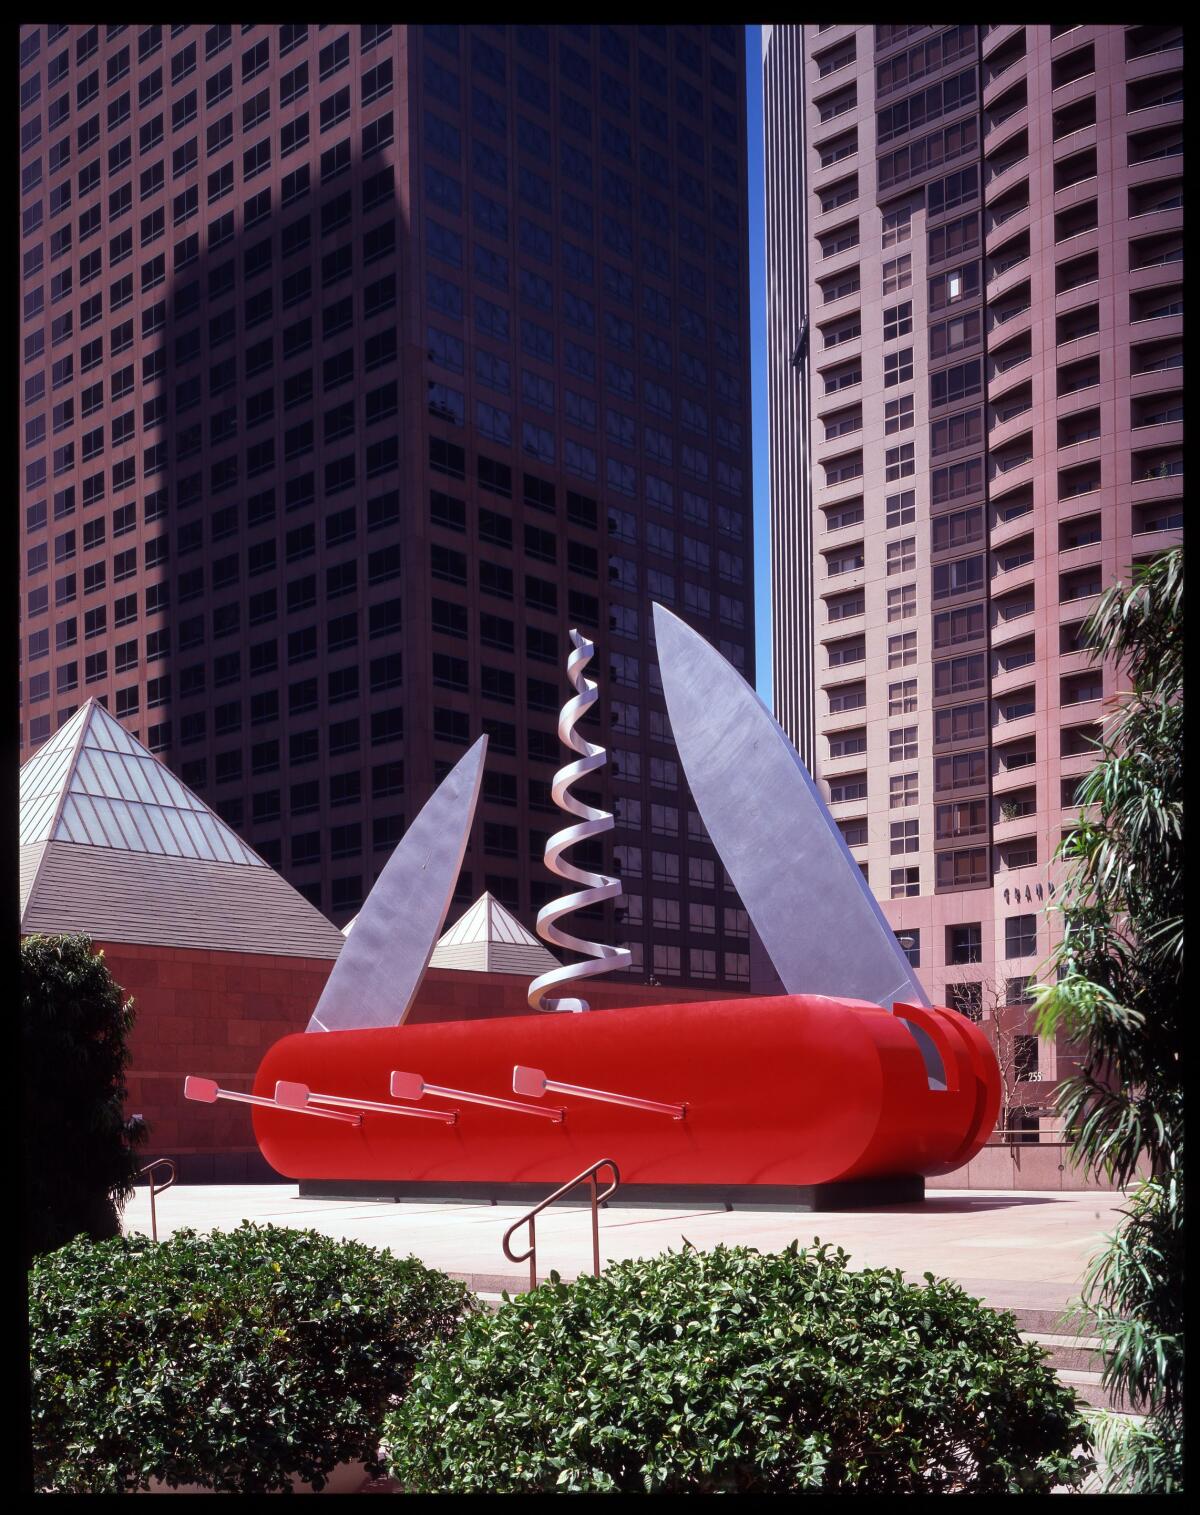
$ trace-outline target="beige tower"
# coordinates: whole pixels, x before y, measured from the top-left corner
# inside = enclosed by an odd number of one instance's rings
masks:
[[[1182,30],[1177,26],[841,26],[771,28],[764,42],[776,705],[802,751],[808,730],[833,814],[933,998],[992,1019],[1008,1060],[1010,1121],[1033,1132],[1070,1055],[1036,1039],[1026,1013],[1027,986],[1054,940],[1055,847],[1077,813],[1071,801],[1117,679],[1090,666],[1078,634],[1100,591],[1179,537],[1182,521]]]

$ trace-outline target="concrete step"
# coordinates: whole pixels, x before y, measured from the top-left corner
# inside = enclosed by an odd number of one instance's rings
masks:
[[[997,1306],[997,1308],[1008,1308],[1015,1318],[1020,1332],[1041,1335],[1093,1335],[1096,1327],[1096,1319],[1088,1312],[1075,1313],[1065,1306],[1061,1308],[1034,1308]]]
[[[1061,1382],[1072,1388],[1081,1404],[1098,1409],[1115,1410],[1126,1414],[1129,1408],[1123,1396],[1104,1387],[1102,1383],[1104,1360],[1099,1339],[1094,1337],[1068,1336],[1021,1332],[1022,1339],[1040,1345],[1047,1355],[1047,1362]]]
[[[1098,1409],[1114,1410],[1128,1414],[1128,1407],[1122,1396],[1112,1393],[1102,1385],[1100,1371],[1073,1369],[1056,1369],[1057,1375],[1062,1382],[1074,1390],[1077,1398],[1083,1405]]]
[[[1050,1310],[1014,1310],[1022,1340],[1038,1343],[1047,1354],[1048,1362],[1062,1382],[1073,1388],[1079,1401],[1086,1406],[1128,1413],[1130,1408],[1122,1395],[1110,1393],[1102,1384],[1103,1356],[1099,1336],[1085,1333],[1089,1325],[1095,1329],[1094,1317]]]
[[[1089,1336],[1055,1335],[1049,1333],[1021,1331],[1020,1336],[1023,1341],[1038,1343],[1048,1354],[1050,1363],[1057,1370],[1076,1370],[1099,1371],[1102,1366],[1099,1338]]]

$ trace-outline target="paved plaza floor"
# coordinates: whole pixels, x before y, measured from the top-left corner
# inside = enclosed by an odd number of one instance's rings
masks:
[[[926,1270],[952,1279],[993,1306],[1026,1312],[1061,1311],[1078,1292],[1084,1267],[1118,1222],[1120,1193],[935,1190],[923,1202],[849,1211],[813,1213],[709,1207],[675,1208],[610,1204],[600,1218],[601,1261],[646,1256],[681,1247],[685,1238],[702,1249],[724,1242],[778,1251],[797,1238],[803,1246],[816,1238],[843,1246],[855,1267],[895,1266],[916,1282]],[[340,1201],[300,1197],[296,1184],[177,1185],[157,1198],[159,1237],[186,1226],[201,1231],[232,1228],[244,1219],[320,1232],[415,1256],[486,1293],[527,1288],[529,1270],[509,1264],[501,1249],[501,1236],[527,1207],[514,1204]],[[591,1229],[586,1204],[554,1206],[537,1218],[538,1277],[554,1269],[567,1279],[591,1267]],[[149,1193],[141,1187],[127,1206],[122,1222],[127,1231],[150,1232]],[[524,1227],[514,1238],[514,1251],[524,1251]]]

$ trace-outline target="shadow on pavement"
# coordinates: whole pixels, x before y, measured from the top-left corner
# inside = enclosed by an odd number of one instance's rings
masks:
[[[1007,1198],[991,1195],[972,1198],[957,1196],[943,1198],[935,1194],[927,1196],[921,1204],[892,1208],[904,1208],[917,1212],[957,1213],[1055,1203],[1059,1196],[1054,1194],[1040,1195],[1015,1195]]]

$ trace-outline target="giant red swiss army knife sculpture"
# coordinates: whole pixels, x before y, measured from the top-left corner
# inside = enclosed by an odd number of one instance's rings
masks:
[[[461,759],[410,827],[363,907],[305,1031],[269,1048],[249,1096],[260,1150],[279,1172],[297,1179],[377,1182],[430,1193],[560,1182],[606,1153],[618,1160],[624,1188],[679,1192],[769,1190],[940,1174],[960,1167],[981,1148],[993,1129],[1001,1095],[994,1050],[972,1021],[928,1001],[798,755],[768,710],[732,666],[678,618],[653,607],[661,678],[675,740],[698,811],[788,993],[570,1014],[583,1000],[538,1001],[560,1012],[425,1025],[403,1024],[449,906],[479,792],[486,737]],[[565,710],[559,733],[588,761],[601,751],[571,732],[581,706]],[[612,820],[567,798],[581,836]],[[190,1098],[231,1097],[208,1080],[193,1078],[186,1089]],[[579,882],[597,879],[562,863],[554,870]],[[586,704],[596,687],[580,675],[574,682]],[[573,905],[561,900],[542,913],[554,919]]]

